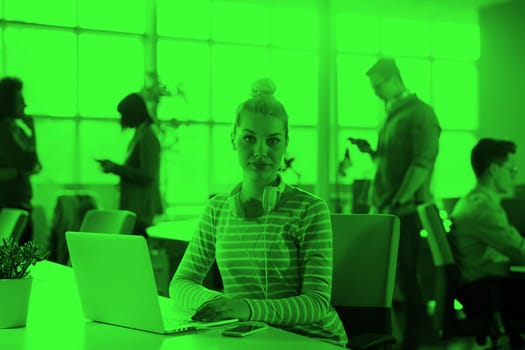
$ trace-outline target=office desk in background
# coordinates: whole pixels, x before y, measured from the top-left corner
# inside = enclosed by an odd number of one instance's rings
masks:
[[[265,349],[282,350],[300,349],[305,350],[336,350],[341,348],[331,344],[274,328],[245,338],[233,338],[221,336],[219,329],[176,335],[162,335],[110,325],[97,323],[84,319],[72,269],[68,267],[46,261],[42,261],[35,266],[32,273],[34,279],[29,308],[27,327],[11,329],[0,329],[0,349],[11,350],[61,349],[74,350],[127,350],[131,349],[152,350],[195,350],[206,349],[221,350],[242,349],[267,350]]]
[[[148,245],[150,250],[158,291],[161,296],[168,296],[168,289],[169,283],[184,255],[186,249],[193,236],[199,222],[198,217],[181,220],[162,222],[147,228],[148,240]],[[216,263],[214,263],[203,282],[204,286],[213,290],[222,291],[223,287],[222,280]]]

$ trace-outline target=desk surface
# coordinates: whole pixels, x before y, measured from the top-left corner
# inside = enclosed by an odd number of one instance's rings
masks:
[[[198,222],[198,218],[191,219],[172,221],[162,222],[155,225],[147,228],[146,231],[149,237],[157,239],[167,239],[184,241],[188,242],[192,239],[193,235],[197,228]]]
[[[220,330],[201,331],[197,333],[165,336],[116,326],[97,323],[86,320],[83,315],[72,270],[68,267],[44,261],[37,264],[32,271],[34,281],[31,295],[27,325],[23,328],[9,329],[0,329],[0,348],[12,350],[46,349],[95,350],[145,349],[149,350],[186,349],[197,350],[201,349],[220,350],[243,349],[266,350],[295,349],[310,350],[337,350],[342,348],[318,340],[312,339],[274,328],[245,338],[233,338],[220,336]]]

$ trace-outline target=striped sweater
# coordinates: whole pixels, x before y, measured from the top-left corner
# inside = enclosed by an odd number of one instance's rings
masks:
[[[202,282],[215,258],[223,280],[225,296],[247,300],[251,313],[250,320],[265,322],[273,326],[310,337],[319,338],[343,346],[347,343],[347,337],[342,323],[330,302],[332,282],[332,231],[329,211],[324,201],[302,190],[287,185],[276,208],[269,214],[254,218],[243,218],[238,216],[229,201],[229,195],[219,195],[210,200],[201,219],[195,235],[190,243],[170,285],[170,296],[186,307],[194,309],[221,294],[203,287]],[[268,298],[264,298],[267,284]],[[267,251],[269,257],[265,263]],[[266,285],[266,267],[268,280]]]

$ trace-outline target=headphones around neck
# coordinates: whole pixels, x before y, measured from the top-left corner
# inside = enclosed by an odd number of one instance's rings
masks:
[[[243,203],[240,197],[241,184],[235,187],[229,197],[230,207],[233,212],[239,217],[245,218],[257,210],[257,206],[262,205],[262,215],[268,214],[276,208],[285,186],[281,178],[279,176],[279,184],[276,186],[266,186],[263,191],[261,202],[253,200],[249,200]]]

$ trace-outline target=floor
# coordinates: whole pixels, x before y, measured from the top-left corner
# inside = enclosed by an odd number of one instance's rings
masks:
[[[476,344],[474,337],[457,338],[447,341],[440,340],[436,335],[434,335],[429,331],[427,335],[423,336],[422,344],[418,350],[486,350],[490,349],[490,342],[487,338],[487,345],[481,346]],[[394,305],[393,313],[392,326],[393,335],[398,341],[397,346],[394,346],[394,350],[398,350],[400,342],[402,338],[401,324],[402,320],[402,314],[400,305]],[[498,339],[499,350],[509,350],[511,349],[506,336],[503,336]]]

